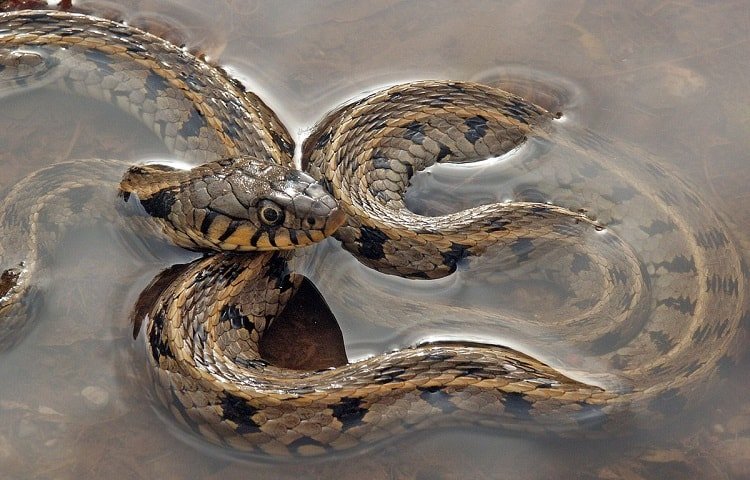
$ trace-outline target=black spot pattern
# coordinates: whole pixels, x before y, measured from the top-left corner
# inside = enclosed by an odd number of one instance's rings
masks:
[[[358,398],[342,397],[339,403],[332,407],[332,415],[342,423],[344,429],[346,429],[360,425],[364,416],[367,412],[366,408],[362,407],[362,400]]]
[[[447,146],[441,143],[439,143],[439,152],[436,158],[436,162],[440,162],[444,160],[448,156],[453,154],[452,150]]]
[[[669,272],[676,273],[697,273],[695,262],[693,257],[688,258],[683,255],[678,255],[671,260],[653,264],[657,268],[663,268]]]
[[[406,131],[403,137],[417,144],[421,145],[425,138],[424,130],[425,126],[421,122],[415,121],[406,126]]]
[[[202,128],[206,125],[202,115],[199,111],[195,109],[191,109],[190,115],[187,120],[182,126],[178,132],[179,136],[190,137],[194,137],[199,136],[201,127]]]
[[[237,424],[236,432],[240,434],[247,434],[261,431],[258,425],[251,417],[256,414],[258,410],[247,403],[247,401],[228,392],[225,392],[221,403],[222,411],[222,418],[233,422]]]
[[[167,188],[159,191],[150,197],[141,200],[141,204],[148,214],[156,218],[162,218],[166,219],[168,217],[175,202],[175,193]]]
[[[583,271],[589,271],[591,266],[591,261],[589,256],[581,253],[575,253],[571,267],[571,273],[577,274]]]
[[[648,227],[640,227],[641,230],[651,236],[655,235],[660,234],[671,232],[675,230],[675,226],[673,223],[669,223],[659,220],[653,220]]]
[[[722,293],[728,296],[736,297],[739,293],[739,280],[734,278],[724,277],[715,274],[707,278],[706,291],[709,291],[713,293]]]
[[[374,152],[372,159],[372,164],[375,169],[390,169],[390,161],[386,158],[382,156],[379,152]]]
[[[269,261],[267,265],[268,270],[267,271],[268,277],[276,280],[276,285],[280,292],[284,292],[293,287],[293,283],[290,276],[290,273],[286,259],[283,255],[276,253]]]
[[[72,213],[76,214],[80,214],[88,203],[90,199],[94,196],[96,188],[94,186],[86,185],[68,189],[66,197],[68,200],[68,205]]]
[[[420,391],[420,399],[426,402],[432,406],[438,409],[444,414],[448,414],[458,409],[450,400],[450,395],[439,387],[434,386],[432,387],[418,387],[418,391]]]
[[[712,229],[703,232],[699,232],[695,237],[698,244],[699,245],[704,248],[716,249],[725,247],[728,243],[728,240],[726,236],[721,230],[716,229]]]
[[[510,249],[517,258],[519,262],[528,261],[530,253],[534,250],[533,240],[527,238],[519,238],[514,242],[510,245]]]
[[[464,123],[468,129],[463,136],[471,143],[474,144],[485,136],[487,131],[487,119],[480,115],[479,115],[466,119]]]
[[[684,411],[684,408],[686,404],[686,399],[680,395],[679,390],[675,388],[666,390],[660,397],[655,398],[650,402],[649,407],[651,409],[662,413],[666,416],[670,416],[678,414]]]
[[[158,363],[161,357],[175,358],[162,334],[165,318],[165,314],[160,309],[154,317],[149,334],[149,342],[151,349],[152,358]]]
[[[319,137],[314,146],[314,150],[319,150],[325,147],[329,142],[332,136],[330,131],[329,131]]]
[[[688,314],[692,315],[694,314],[697,301],[692,301],[686,297],[682,296],[680,297],[673,297],[667,298],[658,302],[658,305],[664,305],[674,309],[678,311],[683,314]]]
[[[451,271],[455,270],[460,262],[472,254],[469,252],[469,246],[456,243],[452,243],[449,251],[441,252],[441,255],[443,259],[443,264],[448,267]]]
[[[737,366],[737,362],[733,358],[726,354],[717,362],[717,368],[718,372],[721,377],[728,377]]]
[[[378,260],[384,257],[383,245],[388,239],[385,233],[376,228],[364,226],[360,227],[359,252],[365,258],[373,260]]]
[[[150,70],[146,78],[144,86],[146,91],[145,97],[149,100],[154,101],[163,94],[164,90],[168,88],[168,84],[166,80],[161,76],[154,72],[155,71]]]
[[[649,331],[649,336],[652,341],[656,346],[658,350],[661,354],[665,354],[673,348],[674,348],[674,343],[667,335],[662,332],[658,331]]]
[[[220,316],[221,321],[229,322],[230,326],[235,329],[243,328],[251,332],[254,328],[254,322],[247,316],[242,314],[236,305],[226,305],[221,309]]]
[[[271,134],[273,141],[282,152],[290,156],[294,154],[294,145],[289,142],[280,135],[276,131],[272,131]]]
[[[518,418],[528,419],[531,417],[530,413],[533,407],[533,402],[529,401],[523,394],[517,393],[507,393],[503,398],[503,403],[507,412]]]

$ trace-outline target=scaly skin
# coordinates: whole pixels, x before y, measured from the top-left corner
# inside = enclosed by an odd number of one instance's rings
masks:
[[[135,311],[136,331],[145,317],[148,358],[159,396],[175,417],[211,441],[240,449],[284,455],[311,455],[365,445],[403,431],[442,422],[476,422],[518,429],[574,434],[591,421],[602,435],[621,429],[625,416],[650,425],[699,401],[715,375],[735,362],[747,284],[737,250],[719,218],[690,188],[633,147],[619,148],[589,130],[560,126],[548,112],[507,92],[472,83],[428,81],[393,86],[332,111],[316,128],[303,147],[303,167],[330,190],[329,196],[305,174],[288,169],[294,148],[289,135],[267,106],[217,69],[154,36],[105,20],[65,13],[23,12],[0,15],[0,47],[6,75],[28,86],[47,84],[110,102],[146,122],[175,154],[191,161],[217,161],[186,171],[150,166],[132,167],[119,186],[122,199],[138,199],[161,233],[186,248],[221,251],[162,273],[142,294]],[[386,273],[418,278],[437,278],[451,273],[465,260],[482,255],[490,247],[507,248],[522,262],[535,251],[552,251],[549,272],[568,272],[571,298],[560,312],[560,324],[577,327],[569,340],[622,374],[619,389],[580,382],[527,355],[502,346],[459,342],[417,345],[320,372],[292,371],[266,364],[258,354],[258,341],[298,286],[301,277],[290,271],[288,249],[321,240],[345,222],[335,235],[359,260]],[[405,209],[403,195],[413,174],[437,162],[469,162],[502,155],[531,141],[566,159],[554,174],[564,193],[538,179],[541,200],[489,204],[437,217],[419,216]],[[40,222],[56,215],[67,222],[89,204],[66,200],[84,174],[50,180],[54,166],[31,177],[9,193],[2,210],[3,266],[0,335],[15,339],[25,317],[8,313],[18,311],[43,268],[44,254],[57,238]],[[106,180],[94,174],[92,197],[115,199],[118,167],[104,167]],[[550,161],[545,151],[507,169],[525,175]],[[272,201],[284,218],[260,219],[266,201]],[[399,320],[417,317],[405,299]],[[594,249],[586,238],[606,227]],[[223,250],[258,251],[250,254],[227,253]]]

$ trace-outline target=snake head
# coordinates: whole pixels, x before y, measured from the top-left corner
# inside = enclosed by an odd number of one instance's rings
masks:
[[[162,229],[173,242],[186,248],[225,251],[258,251],[296,248],[317,242],[332,234],[345,221],[345,215],[331,195],[310,176],[289,166],[281,166],[266,160],[250,156],[207,163],[189,170],[181,170],[161,165],[133,166],[125,175],[120,185],[121,194],[127,202],[134,193],[145,212],[162,224]]]

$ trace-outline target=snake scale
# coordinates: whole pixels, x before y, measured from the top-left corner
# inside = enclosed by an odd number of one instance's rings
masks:
[[[116,161],[86,160],[54,165],[32,174],[9,190],[0,211],[1,258],[0,340],[5,348],[17,342],[28,319],[31,294],[41,290],[44,269],[64,228],[93,218],[145,227],[185,248],[207,252],[200,260],[162,272],[142,294],[134,313],[136,334],[144,320],[147,358],[158,396],[179,422],[213,442],[245,450],[284,455],[312,455],[351,448],[432,423],[474,423],[562,433],[584,429],[592,422],[607,433],[631,418],[646,425],[698,403],[714,377],[735,363],[745,297],[745,274],[740,257],[721,221],[689,186],[637,151],[629,156],[594,132],[560,122],[555,116],[515,95],[484,85],[464,82],[422,81],[392,86],[341,106],[320,121],[302,147],[302,170],[294,169],[292,138],[270,108],[220,69],[159,38],[124,24],[80,14],[40,11],[0,13],[0,80],[17,88],[49,86],[111,103],[150,126],[179,160],[203,164],[188,171],[165,165],[130,166]],[[500,345],[451,341],[415,345],[322,371],[295,371],[268,364],[260,357],[258,343],[267,327],[283,309],[303,277],[292,269],[300,248],[332,235],[361,262],[382,272],[423,281],[444,277],[491,248],[509,252],[519,260],[535,248],[554,252],[549,269],[570,270],[572,292],[590,295],[560,308],[560,321],[578,327],[573,339],[626,379],[614,388],[573,379],[531,356]],[[533,193],[437,216],[419,215],[408,210],[403,197],[413,175],[436,163],[466,163],[510,154],[531,144],[544,148],[514,167],[536,182]],[[565,161],[552,175],[562,192],[527,172],[547,168],[545,151],[555,148]],[[601,244],[598,251],[581,249],[590,242]]]

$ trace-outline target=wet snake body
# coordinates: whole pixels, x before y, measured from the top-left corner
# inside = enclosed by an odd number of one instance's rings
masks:
[[[136,333],[144,319],[148,361],[158,396],[179,421],[211,441],[244,450],[309,455],[355,447],[434,422],[475,422],[521,429],[569,432],[593,422],[605,431],[616,430],[627,416],[648,424],[698,401],[716,373],[735,364],[746,282],[739,256],[721,221],[691,189],[648,158],[629,159],[616,147],[591,131],[561,126],[552,114],[507,92],[474,83],[427,81],[394,86],[339,107],[319,123],[303,146],[303,172],[292,168],[293,141],[279,120],[263,102],[215,67],[150,34],[103,19],[59,12],[0,13],[0,80],[27,87],[47,84],[112,103],[150,126],[179,159],[205,163],[188,171],[159,165],[127,166],[96,160],[54,165],[31,175],[8,192],[1,211],[2,257],[0,341],[6,347],[17,340],[29,314],[25,307],[64,224],[98,216],[113,222],[144,224],[182,247],[211,252],[191,264],[167,269],[144,290],[135,309]],[[533,357],[502,346],[481,343],[435,342],[408,347],[323,371],[294,371],[270,365],[259,356],[258,341],[303,279],[293,271],[297,249],[332,234],[362,262],[385,273],[420,279],[442,278],[489,249],[513,252],[519,262],[551,251],[547,273],[569,272],[571,299],[558,310],[560,324],[576,327],[569,342],[618,372],[621,383],[596,385],[570,378]],[[459,163],[509,155],[529,144],[543,151],[507,166],[535,188],[519,188],[515,199],[428,217],[407,210],[403,197],[413,175],[435,163]],[[556,150],[564,165],[554,169],[551,183],[533,172],[551,170],[547,150]]]

